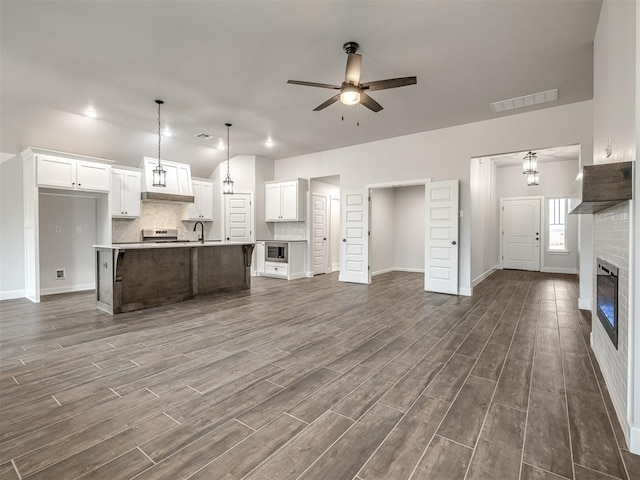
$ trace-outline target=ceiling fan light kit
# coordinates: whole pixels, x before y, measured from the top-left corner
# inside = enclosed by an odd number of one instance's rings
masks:
[[[347,56],[347,62],[344,82],[340,86],[336,85],[294,80],[290,80],[286,83],[321,88],[339,90],[339,92],[329,99],[314,109],[314,111],[320,111],[340,100],[344,105],[353,105],[360,104],[374,112],[379,112],[384,108],[366,93],[367,90],[371,91],[395,88],[417,84],[417,77],[414,76],[360,83],[360,79],[362,66],[362,56],[356,53],[359,48],[358,42],[348,42],[343,45],[343,49]]]

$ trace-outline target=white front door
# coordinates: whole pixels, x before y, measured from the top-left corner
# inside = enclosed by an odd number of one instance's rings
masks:
[[[369,231],[369,199],[367,190],[348,190],[342,192],[341,201],[341,238],[340,271],[339,280],[345,282],[369,284],[371,280],[369,268]]]
[[[508,269],[514,269],[536,271],[540,271],[541,198],[523,198],[501,199],[501,226],[502,248],[502,267]]]
[[[312,219],[312,235],[311,261],[312,271],[314,275],[323,274],[327,272],[328,243],[327,232],[328,228],[327,201],[327,197],[319,194],[312,194],[312,207],[311,211]]]
[[[459,248],[458,229],[458,179],[449,181],[433,182],[427,183],[425,189],[426,199],[425,270],[425,290],[435,292],[454,294],[458,294],[458,252]]]
[[[225,239],[230,242],[252,242],[252,212],[251,199],[252,195],[249,193],[237,193],[232,195],[225,195],[225,228],[226,232]]]

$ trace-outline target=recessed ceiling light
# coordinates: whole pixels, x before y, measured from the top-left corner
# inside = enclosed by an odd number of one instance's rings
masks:
[[[539,104],[558,100],[558,88],[537,93],[490,103],[491,110],[495,113],[498,113],[514,109],[527,107]]]
[[[218,143],[217,148],[219,150],[225,150],[225,146],[223,141],[221,138]]]
[[[84,111],[84,115],[91,118],[96,118],[97,116],[97,112],[94,110],[90,108],[89,108]]]
[[[270,136],[265,143],[266,146],[269,147],[273,147],[274,145],[274,143]]]
[[[162,136],[166,137],[170,137],[172,136],[172,132],[167,128],[165,128],[162,132]]]

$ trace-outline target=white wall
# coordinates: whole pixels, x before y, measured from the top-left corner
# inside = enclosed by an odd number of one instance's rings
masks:
[[[273,160],[260,157],[255,157],[255,192],[254,201],[255,223],[256,233],[254,238],[259,239],[273,239],[273,225],[265,222],[265,182],[274,180],[274,164]]]
[[[12,298],[18,298],[24,295],[25,272],[24,253],[24,218],[23,185],[23,164],[21,156],[17,156],[0,163],[0,292],[0,300]]]
[[[578,215],[567,215],[567,223],[566,236],[568,253],[549,252],[545,246],[548,239],[547,223],[548,213],[547,201],[549,197],[570,197],[573,183],[578,172],[578,160],[573,161],[549,162],[537,164],[540,172],[540,186],[526,186],[526,176],[522,174],[522,166],[497,167],[497,193],[499,198],[537,196],[544,196],[544,203],[541,210],[542,221],[545,226],[545,241],[541,264],[541,271],[560,273],[578,273],[579,248]]]
[[[340,204],[340,198],[331,198],[331,206],[330,210],[331,220],[330,224],[331,232],[330,254],[332,265],[332,271],[339,271],[340,259]]]
[[[637,77],[640,43],[638,2],[605,0],[602,7],[594,42],[593,156],[594,163],[604,163],[636,160],[636,148],[639,138],[637,119],[639,106]],[[619,329],[625,329],[629,332],[627,348],[616,350],[602,333],[594,311],[593,316],[593,348],[610,391],[617,414],[632,452],[640,454],[640,316],[638,312],[638,299],[628,294],[626,309],[620,308],[619,313],[629,312],[628,318],[619,315]],[[640,238],[635,238],[632,245],[629,239],[616,237],[616,242],[612,242],[603,227],[624,219],[624,204],[597,214],[594,221],[595,247],[594,255],[617,260],[612,262],[620,265],[622,271],[629,269],[628,280],[621,275],[619,281],[629,283],[618,288],[633,290],[639,273],[632,268],[631,261],[640,254]],[[638,211],[634,209],[628,213],[628,231],[638,231]],[[624,243],[630,251],[628,258],[616,259],[617,255],[624,251]],[[612,153],[608,159],[604,151],[610,137]],[[608,213],[620,211],[618,217],[609,220]],[[621,223],[617,228],[618,234],[625,231]],[[637,187],[633,195],[637,200],[639,193]]]
[[[93,198],[55,194],[40,193],[39,200],[40,218],[39,222],[40,248],[40,286],[42,295],[90,289],[95,288],[95,255],[93,246],[96,242],[97,199]],[[56,280],[55,269],[65,269],[66,279]]]
[[[489,275],[499,263],[500,240],[499,229],[499,204],[496,186],[496,168],[494,162],[489,159],[475,158],[471,162],[470,180],[471,196],[472,201],[470,214],[471,218],[471,230],[475,232],[471,246],[471,271],[472,285],[474,286]]]
[[[395,198],[394,223],[394,265],[396,269],[401,270],[424,272],[425,262],[425,242],[426,212],[425,189],[424,185],[394,188]]]
[[[371,250],[370,254],[371,262],[371,271],[373,275],[392,270],[395,265],[395,238],[394,231],[395,223],[394,219],[395,213],[395,193],[393,188],[380,188],[371,190],[371,223],[370,227],[371,235]]]
[[[275,178],[309,178],[340,174],[341,189],[363,189],[365,185],[395,181],[430,178],[434,181],[452,179],[460,179],[460,206],[465,214],[460,223],[460,256],[459,269],[460,289],[469,294],[471,285],[471,238],[479,233],[471,230],[470,207],[470,158],[478,156],[563,145],[579,144],[583,146],[583,157],[590,163],[591,158],[592,130],[591,101],[587,101],[448,128],[399,137],[338,149],[283,159],[275,161]]]

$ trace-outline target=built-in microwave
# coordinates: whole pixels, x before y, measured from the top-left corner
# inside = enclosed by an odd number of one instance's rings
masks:
[[[288,243],[284,242],[265,242],[265,261],[272,262],[288,263]]]

